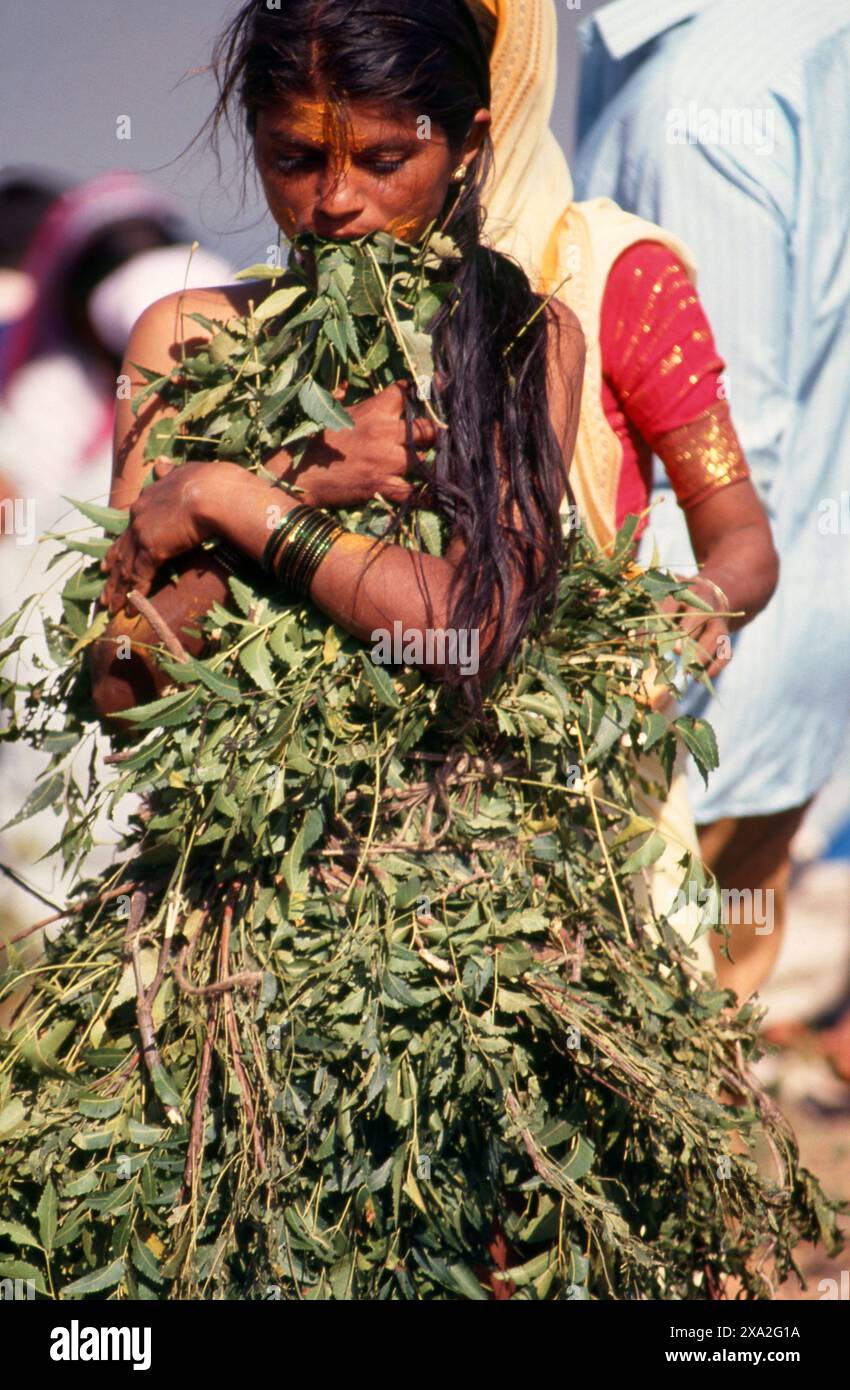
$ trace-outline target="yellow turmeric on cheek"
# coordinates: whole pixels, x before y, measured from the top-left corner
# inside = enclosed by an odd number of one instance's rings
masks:
[[[285,235],[289,238],[294,237],[297,227],[296,217],[293,209],[287,205],[280,205],[274,209],[275,216]]]
[[[385,230],[400,240],[413,240],[421,230],[421,217],[405,213],[389,220]]]

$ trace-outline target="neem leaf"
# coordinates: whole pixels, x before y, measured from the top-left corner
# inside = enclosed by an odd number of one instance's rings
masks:
[[[716,737],[712,728],[706,721],[682,716],[673,721],[671,726],[679,735],[692,754],[705,783],[708,785],[708,772],[718,768],[719,758]]]
[[[117,717],[142,727],[158,725],[166,727],[169,722],[178,722],[186,717],[197,702],[198,694],[196,688],[187,691],[181,690],[146,704],[122,711]]]
[[[130,1118],[128,1122],[127,1132],[130,1142],[142,1145],[150,1145],[155,1144],[167,1137],[168,1131],[160,1126],[146,1125]]]
[[[230,590],[242,614],[247,616],[256,605],[256,596],[253,590],[247,585],[234,576],[230,576],[228,582]]]
[[[647,752],[658,743],[660,739],[666,735],[670,728],[670,722],[663,714],[656,712],[650,712],[643,722],[641,731],[646,736],[640,746],[643,752]]]
[[[177,434],[176,417],[169,416],[155,421],[147,432],[144,451],[144,461],[151,462],[161,456],[172,459],[175,457],[175,451],[179,438]]]
[[[354,277],[349,297],[350,311],[356,316],[381,317],[383,312],[383,291],[379,280],[373,267],[365,257],[358,260],[355,268]]]
[[[241,691],[238,682],[217,672],[206,662],[190,659],[184,662],[172,661],[164,657],[160,664],[165,671],[175,680],[184,683],[191,681],[199,681],[214,694],[231,701],[241,699]]]
[[[632,815],[625,828],[609,841],[610,848],[615,848],[635,838],[639,835],[653,831],[655,822],[643,816]]]
[[[73,603],[88,605],[93,599],[99,595],[103,587],[103,575],[99,570],[95,571],[85,568],[72,575],[62,590],[63,601],[69,600]]]
[[[430,394],[434,371],[431,335],[416,329],[412,323],[403,320],[398,326],[398,330],[408,364],[412,371],[415,383],[421,395],[427,398]]]
[[[58,1205],[56,1193],[52,1180],[48,1179],[43,1189],[36,1211],[42,1247],[48,1253],[52,1250],[58,1224]]]
[[[282,278],[286,272],[281,266],[271,266],[266,263],[256,263],[236,273],[234,279],[238,281],[267,279],[273,280]]]
[[[73,1134],[71,1142],[83,1152],[91,1152],[111,1148],[116,1140],[116,1132],[114,1128],[109,1128],[96,1131],[92,1131],[85,1133],[78,1132]]]
[[[490,1295],[483,1287],[466,1264],[458,1262],[448,1267],[449,1274],[458,1292],[465,1298],[476,1301],[489,1301]]]
[[[566,1161],[562,1170],[563,1176],[573,1181],[577,1181],[586,1175],[592,1167],[595,1159],[595,1151],[591,1142],[583,1135],[579,1135],[576,1148]]]
[[[616,704],[612,702],[605,710],[594,740],[586,755],[586,762],[590,764],[605,756],[623,735],[625,731],[620,712]]]
[[[65,775],[61,773],[56,773],[37,785],[20,811],[0,828],[4,830],[29,819],[59,801],[64,795],[66,780]]]
[[[306,292],[306,286],[299,284],[287,286],[273,292],[254,310],[254,318],[261,323],[286,313]]]
[[[90,1293],[100,1292],[119,1284],[126,1272],[126,1263],[124,1258],[119,1258],[112,1263],[66,1285],[61,1289],[62,1298],[78,1298]]]
[[[78,1103],[79,1112],[89,1118],[102,1119],[109,1119],[113,1117],[123,1108],[124,1102],[122,1098],[90,1097],[82,1097]]]
[[[286,322],[285,331],[291,335],[295,330],[305,324],[315,322],[324,318],[329,309],[328,301],[323,297],[310,304],[291,319]]]
[[[441,262],[458,260],[462,259],[462,252],[452,237],[444,233],[434,232],[428,240],[428,250],[439,258]]]
[[[343,364],[347,358],[347,346],[342,329],[338,321],[328,317],[322,326],[322,332],[333,347]]]
[[[14,1097],[0,1112],[0,1140],[4,1141],[11,1137],[26,1121],[27,1113],[25,1106],[19,1097]]]
[[[290,385],[273,394],[268,395],[259,413],[259,420],[266,428],[274,424],[281,414],[297,393],[298,388],[294,385]]]
[[[301,387],[298,393],[298,399],[302,409],[310,419],[324,429],[336,430],[354,428],[354,422],[343,406],[312,378],[308,378]]]
[[[211,360],[217,365],[230,359],[238,348],[244,346],[239,341],[225,330],[221,330],[210,342],[208,349]]]
[[[125,510],[98,506],[89,502],[76,501],[63,495],[62,500],[67,501],[88,519],[112,536],[117,536],[123,533],[129,522],[129,512]]]
[[[218,454],[220,458],[230,460],[237,459],[245,451],[252,422],[249,416],[245,415],[240,419],[233,421],[220,438],[218,448]]]
[[[239,651],[239,663],[245,671],[261,690],[271,692],[277,689],[272,668],[266,635],[260,635]]]
[[[10,1279],[31,1281],[36,1291],[44,1294],[45,1288],[43,1272],[36,1267],[26,1262],[14,1260],[0,1260],[0,1279]]]
[[[650,979],[642,979],[641,987],[651,1000],[651,1011],[660,1014],[667,1014],[673,1009],[675,1002],[671,994],[660,986],[657,982]]]
[[[0,1220],[0,1237],[8,1237],[19,1245],[23,1245],[40,1248],[40,1243],[37,1237],[25,1226],[21,1222]]]
[[[442,525],[441,519],[437,513],[426,509],[417,512],[417,520],[422,540],[426,550],[431,556],[441,556],[443,552]]]
[[[164,1282],[159,1264],[150,1248],[140,1240],[138,1234],[134,1231],[131,1244],[131,1255],[132,1261],[138,1271],[148,1279],[160,1285]]]
[[[167,1112],[179,1112],[181,1104],[181,1098],[168,1072],[162,1063],[158,1062],[153,1064],[150,1069],[151,1079],[157,1095]],[[177,1119],[178,1115],[169,1117]]]
[[[363,369],[368,373],[376,371],[387,362],[390,354],[385,335],[381,334],[373,343],[363,359]]]
[[[361,653],[361,660],[365,677],[381,704],[396,709],[400,707],[401,701],[392,681],[383,668],[375,665],[367,654]]]
[[[72,660],[77,654],[97,640],[109,624],[109,614],[105,608],[100,608],[96,614],[89,628],[76,641],[68,653],[68,661]]]
[[[231,394],[234,384],[231,380],[219,385],[196,393],[172,422],[175,430],[182,424],[211,415]]]
[[[663,836],[654,830],[639,848],[634,851],[620,866],[620,874],[624,876],[652,866],[661,856],[665,851],[667,843]]]

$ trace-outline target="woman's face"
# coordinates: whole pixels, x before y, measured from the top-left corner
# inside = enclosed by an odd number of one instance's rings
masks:
[[[328,101],[304,98],[293,104],[272,106],[257,112],[254,145],[256,162],[271,212],[288,239],[306,230],[326,239],[352,239],[377,231],[387,231],[403,240],[415,241],[442,211],[452,174],[461,161],[470,163],[491,122],[487,110],[477,111],[472,130],[462,151],[453,154],[441,129],[424,118],[399,112],[398,108],[352,101],[341,117]]]

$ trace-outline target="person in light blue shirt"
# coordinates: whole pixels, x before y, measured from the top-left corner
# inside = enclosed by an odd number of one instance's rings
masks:
[[[667,227],[691,246],[698,264],[700,292],[727,367],[725,387],[754,480],[768,509],[781,562],[780,584],[768,608],[734,638],[733,660],[718,679],[714,699],[700,688],[686,696],[687,711],[706,716],[718,734],[720,767],[705,790],[694,776],[691,793],[705,857],[725,888],[771,893],[772,933],[753,919],[732,930],[733,969],[718,962],[718,977],[744,998],[765,980],[778,954],[790,842],[813,796],[829,777],[850,725],[850,128],[850,2],[841,0],[614,0],[583,24],[576,185],[578,197],[609,196],[630,211]],[[664,562],[682,571],[693,562],[682,515],[661,488],[651,530]]]

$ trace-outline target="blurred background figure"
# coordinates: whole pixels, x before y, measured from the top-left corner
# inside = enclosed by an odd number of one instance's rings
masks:
[[[34,293],[34,285],[31,278],[21,267],[37,226],[60,191],[58,183],[33,171],[9,169],[0,176],[0,351],[9,326],[24,315],[31,305]]]
[[[35,500],[39,531],[50,528],[65,509],[59,495],[73,483],[81,497],[103,497],[108,490],[112,426],[121,356],[132,324],[148,303],[184,285],[196,286],[229,280],[231,268],[219,257],[191,249],[191,239],[170,198],[134,174],[104,174],[66,192],[53,201],[37,227],[18,271],[27,285],[28,307],[7,326],[0,348],[0,464],[18,484],[20,496]]]
[[[700,290],[729,370],[724,384],[753,477],[769,512],[782,565],[779,587],[767,610],[734,638],[734,659],[717,681],[717,698],[691,691],[687,712],[706,716],[717,731],[721,765],[706,791],[695,777],[690,787],[703,853],[724,888],[742,893],[743,917],[732,929],[733,966],[718,958],[719,980],[745,999],[764,984],[776,962],[782,939],[792,843],[811,801],[835,769],[850,722],[850,418],[846,401],[850,337],[850,168],[845,149],[850,122],[850,11],[845,0],[747,0],[614,0],[586,23],[579,107],[577,182],[582,196],[605,195],[685,238],[697,257]],[[678,513],[668,499],[654,514],[652,532],[664,562],[679,570],[694,560]]]
[[[52,198],[35,183],[16,192],[7,186],[5,199],[18,207],[18,246],[4,252],[17,276],[17,300],[5,281],[11,309],[0,343],[0,474],[5,480],[0,521],[0,622],[31,596],[52,590],[45,602],[58,617],[61,573],[47,570],[56,548],[38,541],[45,532],[71,530],[90,525],[62,497],[104,504],[109,492],[113,422],[122,354],[133,322],[151,302],[182,287],[228,283],[232,268],[220,257],[192,247],[192,237],[170,198],[138,175],[118,172],[103,174]],[[36,862],[57,840],[61,822],[48,811],[0,834],[0,860],[51,900],[63,897],[60,861]],[[0,744],[0,827],[17,812],[31,792],[45,759],[19,744]],[[0,874],[0,931],[35,920],[39,906],[6,874]],[[28,229],[30,242],[22,255],[21,242]],[[27,222],[23,212],[43,214]]]
[[[59,191],[59,186],[38,174],[23,170],[7,170],[0,178],[0,358],[3,350],[3,343],[13,324],[25,314],[31,306],[35,291],[33,280],[21,267],[31,240],[39,223]],[[0,502],[14,492],[12,480],[0,473]]]

